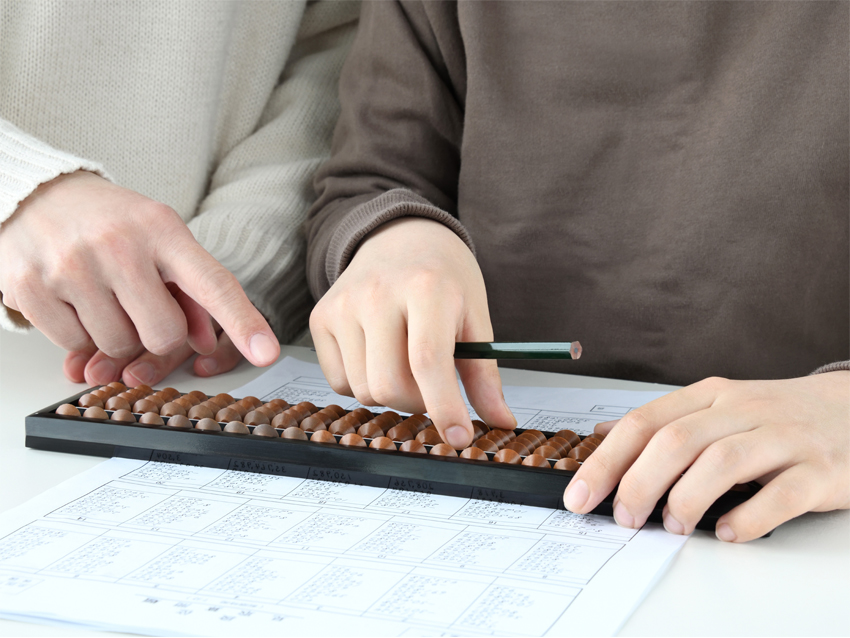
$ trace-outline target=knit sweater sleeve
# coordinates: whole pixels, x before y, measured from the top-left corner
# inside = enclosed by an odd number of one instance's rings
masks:
[[[82,170],[94,172],[106,178],[110,179],[103,167],[97,163],[54,148],[44,142],[29,135],[4,119],[0,118],[0,225],[12,216],[20,203],[26,199],[38,186],[50,181],[60,175]],[[8,308],[0,302],[0,327],[13,331],[22,332],[31,328],[31,324],[19,313]]]
[[[333,129],[339,113],[337,87],[340,71],[353,39],[359,10],[358,3],[325,0],[307,5],[298,35],[278,86],[272,94],[257,130],[237,145],[222,159],[212,177],[209,192],[189,226],[201,245],[236,276],[249,298],[264,315],[281,341],[290,342],[305,329],[312,305],[305,277],[305,250],[302,226],[314,198],[311,183],[314,172],[328,156]]]
[[[451,227],[472,249],[470,238],[457,218],[457,187],[459,174],[465,88],[465,57],[454,3],[440,2],[428,3],[380,1],[364,3],[358,33],[340,79],[341,116],[334,135],[332,159],[316,173],[317,198],[306,223],[308,251],[308,280],[315,299],[321,297],[344,270],[362,238],[377,226],[403,216],[428,217]]]

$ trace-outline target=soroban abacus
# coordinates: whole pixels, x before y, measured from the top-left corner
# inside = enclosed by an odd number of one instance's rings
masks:
[[[170,387],[156,391],[144,384],[128,390],[120,381],[87,391],[26,417],[26,446],[41,449],[105,456],[119,456],[280,473],[308,478],[318,478],[563,509],[562,495],[573,474],[605,438],[595,434],[583,437],[569,430],[550,433],[529,429],[506,430],[491,429],[481,421],[474,421],[474,443],[459,453],[443,441],[427,415],[403,416],[391,411],[374,413],[362,407],[348,412],[336,404],[319,408],[308,401],[292,405],[279,398],[265,403],[252,396],[236,399],[225,393],[210,397],[198,390],[183,394]],[[751,496],[758,486],[747,484],[727,493],[710,508],[697,528],[713,530],[718,517]],[[595,509],[594,513],[611,515],[613,494]],[[659,521],[666,497],[659,502],[650,519]]]

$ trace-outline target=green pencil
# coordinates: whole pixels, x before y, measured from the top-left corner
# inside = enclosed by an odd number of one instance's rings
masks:
[[[577,341],[571,342],[456,342],[454,357],[459,359],[579,359],[582,352],[582,345]]]

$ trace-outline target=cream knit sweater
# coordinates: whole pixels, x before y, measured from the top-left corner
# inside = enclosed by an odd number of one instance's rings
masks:
[[[189,226],[201,245],[237,277],[251,300],[268,319],[281,341],[290,341],[305,328],[311,305],[304,272],[305,259],[301,225],[313,198],[312,173],[327,156],[338,111],[336,83],[355,28],[359,5],[352,1],[128,0],[105,2],[94,0],[0,0],[0,223],[6,220],[36,187],[58,175],[82,169],[98,172],[119,184],[173,207]],[[30,327],[22,316],[0,305],[0,325],[10,330]]]

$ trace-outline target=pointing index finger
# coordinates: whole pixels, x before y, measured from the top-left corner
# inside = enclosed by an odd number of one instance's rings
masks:
[[[267,322],[249,300],[235,277],[206,251],[189,235],[184,241],[172,242],[168,255],[160,258],[164,281],[177,283],[180,289],[204,308],[216,319],[221,327],[230,337],[233,343],[251,363],[257,366],[268,366],[276,360],[280,352],[279,344]]]

